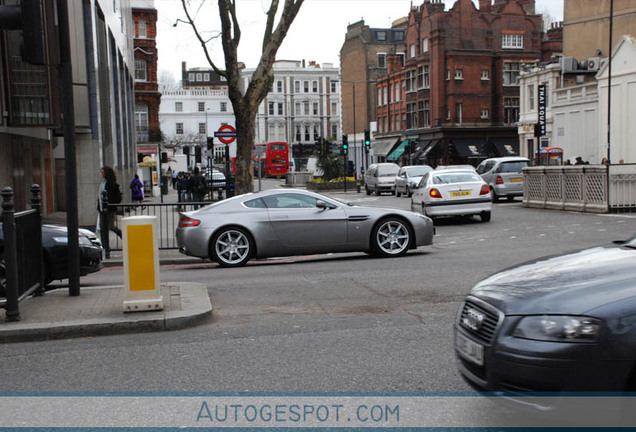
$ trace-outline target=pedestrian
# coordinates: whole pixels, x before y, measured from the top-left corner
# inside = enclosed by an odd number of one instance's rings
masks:
[[[203,202],[208,190],[207,186],[207,182],[204,176],[200,174],[199,167],[195,167],[194,172],[190,179],[189,184],[192,191],[193,197],[193,202]],[[195,209],[199,207],[198,204]]]
[[[571,161],[568,159],[564,162],[564,165],[572,165]]]
[[[601,163],[603,165],[609,165],[607,158],[603,157],[605,158],[602,158]]]
[[[575,162],[574,165],[583,165],[585,164],[581,156],[579,156],[575,158]]]
[[[179,173],[175,170],[173,170],[171,174],[172,185],[172,189],[177,190],[177,186],[178,176]]]
[[[143,189],[143,185],[137,174],[135,174],[135,178],[131,182],[129,186],[131,190],[132,203],[136,202],[141,203],[144,197]]]
[[[188,180],[184,172],[179,172],[177,182],[177,188],[179,199],[178,197],[178,202],[185,202],[187,197],[187,191],[189,187],[188,182]]]
[[[113,205],[106,206],[102,201],[103,192],[106,191],[109,204],[119,204],[122,200],[122,195],[120,187],[117,182],[116,175],[113,169],[108,166],[103,166],[100,171],[101,180],[98,199],[98,210],[102,216],[107,217],[107,228],[115,233],[120,238],[122,238],[122,232],[115,224],[117,207]]]
[[[191,184],[190,182],[191,178],[191,173],[186,171],[185,175],[186,183],[186,194],[187,196],[186,201],[191,202],[193,201],[193,196]]]

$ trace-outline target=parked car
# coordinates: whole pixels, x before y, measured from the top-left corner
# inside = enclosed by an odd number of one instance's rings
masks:
[[[399,169],[395,179],[395,188],[396,196],[399,197],[404,194],[411,198],[413,189],[416,189],[423,175],[432,170],[433,168],[427,165],[415,165],[411,166],[404,166]]]
[[[441,216],[468,216],[479,215],[483,223],[491,220],[491,198],[489,188],[482,178],[473,170],[463,168],[449,169],[444,168],[430,171],[423,176],[412,196],[411,209],[433,218]]]
[[[44,224],[42,228],[42,237],[44,282],[46,286],[53,281],[68,278],[68,247],[67,228],[63,226]],[[103,267],[102,260],[102,245],[100,239],[91,231],[79,228],[80,277],[98,271]],[[4,256],[4,241],[2,225],[0,221],[0,296],[4,297],[6,293],[6,270]]]
[[[273,189],[241,195],[224,200],[194,211],[181,213],[176,235],[177,242],[181,252],[187,255],[210,259],[225,267],[244,266],[251,258],[260,258],[340,252],[364,252],[383,257],[395,257],[404,255],[411,249],[432,244],[434,228],[430,218],[409,211],[350,205],[309,191]]]
[[[524,180],[522,170],[530,164],[529,159],[520,157],[502,157],[486,159],[477,167],[477,172],[489,186],[492,192],[492,198],[493,202],[497,202],[500,198],[505,197],[509,200],[513,200],[516,197],[523,196]]]
[[[395,178],[400,168],[396,163],[378,163],[370,165],[364,175],[365,189],[367,195],[371,195],[373,191],[377,197],[383,192],[388,192],[395,195]]]
[[[223,189],[226,187],[226,178],[224,173],[215,170],[211,174],[211,178],[208,172],[207,180],[210,190],[214,190]]]
[[[542,258],[516,266],[490,276],[473,287],[460,307],[455,324],[455,351],[461,376],[476,390],[488,392],[506,392],[506,398],[513,402],[545,411],[556,410],[565,397],[549,398],[551,406],[544,406],[536,397],[522,398],[527,392],[560,395],[570,392],[636,392],[636,265],[636,237],[629,240],[555,256]]]

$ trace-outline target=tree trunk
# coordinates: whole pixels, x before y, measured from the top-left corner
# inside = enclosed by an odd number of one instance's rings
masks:
[[[242,103],[240,109],[234,111],[236,121],[237,137],[236,178],[235,190],[237,194],[241,194],[254,191],[253,174],[253,163],[252,154],[255,137],[255,125],[256,113],[248,107],[244,107]]]

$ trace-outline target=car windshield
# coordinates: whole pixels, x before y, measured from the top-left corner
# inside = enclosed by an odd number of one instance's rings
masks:
[[[480,181],[480,177],[476,173],[466,172],[451,172],[447,173],[440,173],[433,176],[433,184],[441,184],[460,183]]]
[[[511,162],[506,162],[502,163],[500,168],[500,172],[505,173],[516,173],[520,172],[526,167],[529,165],[528,161],[513,161]]]
[[[428,172],[432,170],[431,169],[430,167],[423,166],[419,166],[417,167],[412,167],[407,169],[407,170],[409,177],[417,177],[422,176]]]
[[[399,169],[398,167],[392,167],[388,166],[390,167],[378,167],[377,171],[378,175],[383,177],[386,176],[394,176],[398,173]]]

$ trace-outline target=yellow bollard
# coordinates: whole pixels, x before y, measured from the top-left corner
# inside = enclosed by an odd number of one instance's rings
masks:
[[[163,310],[163,300],[160,289],[158,243],[157,235],[158,231],[158,220],[156,216],[134,216],[123,218],[123,259],[125,280],[124,285],[125,291],[123,305],[124,312]]]

